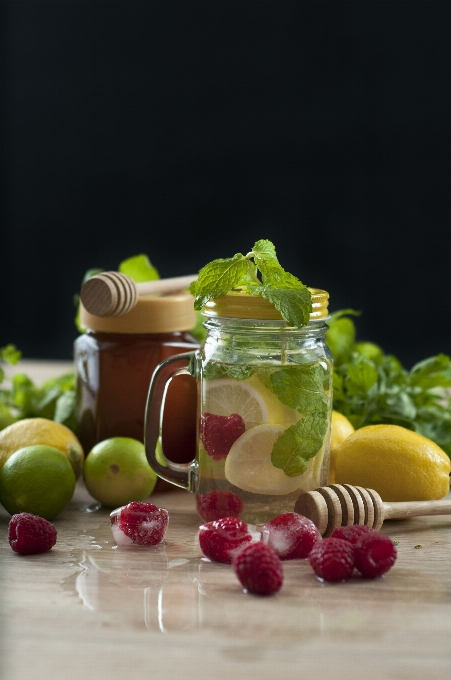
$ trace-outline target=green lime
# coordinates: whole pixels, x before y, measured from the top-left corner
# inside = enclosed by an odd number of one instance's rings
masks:
[[[71,465],[65,454],[53,447],[42,445],[25,446],[18,450],[7,459],[0,471],[0,502],[10,514],[26,512],[40,516],[50,521],[56,517],[70,501],[75,490],[76,478]]]
[[[114,508],[127,504],[132,501],[141,501],[151,494],[157,481],[157,476],[148,463],[145,453],[144,445],[136,439],[121,437],[114,437],[97,443],[89,453],[84,463],[83,476],[86,487],[90,494],[104,506]]]

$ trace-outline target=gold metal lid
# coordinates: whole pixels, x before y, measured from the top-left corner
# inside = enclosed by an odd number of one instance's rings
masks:
[[[203,314],[208,317],[219,317],[249,319],[274,320],[282,320],[282,316],[272,303],[259,296],[253,296],[243,291],[231,291],[225,295],[209,301],[205,306],[203,310]],[[312,311],[310,314],[310,320],[316,320],[328,317],[328,308],[329,292],[315,288],[309,288],[312,295]]]
[[[140,296],[135,307],[125,314],[114,317],[101,317],[90,314],[80,301],[80,320],[83,328],[101,332],[132,334],[155,333],[162,333],[192,330],[196,324],[196,319],[193,296],[186,291],[174,294],[161,296],[149,295]]]

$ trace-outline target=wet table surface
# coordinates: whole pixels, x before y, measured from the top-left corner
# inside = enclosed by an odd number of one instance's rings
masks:
[[[450,678],[451,667],[451,516],[435,517],[386,522],[381,530],[397,542],[398,558],[394,568],[382,578],[369,581],[356,576],[346,583],[326,584],[316,579],[307,560],[284,561],[284,585],[276,596],[259,598],[243,591],[230,566],[212,563],[202,557],[197,540],[198,519],[192,495],[178,490],[154,494],[151,501],[170,510],[170,522],[164,545],[153,548],[121,548],[115,545],[110,529],[109,510],[97,506],[80,481],[71,502],[55,521],[58,532],[58,543],[48,554],[22,557],[12,552],[7,541],[8,513],[0,509],[0,586],[1,620],[0,677],[5,680],[61,678],[68,680],[90,677],[97,679],[235,678],[266,679],[330,678],[418,680]]]

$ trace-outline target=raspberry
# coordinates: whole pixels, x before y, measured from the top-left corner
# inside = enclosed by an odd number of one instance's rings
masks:
[[[376,532],[372,533],[362,534],[355,546],[355,566],[365,578],[376,578],[387,572],[395,563],[397,555],[397,551],[390,538],[386,535]]]
[[[350,525],[337,528],[332,533],[331,537],[337,538],[341,539],[346,540],[355,545],[360,538],[364,535],[367,535],[368,533],[377,534],[378,532],[370,527],[365,525]]]
[[[214,490],[213,491],[196,496],[196,503],[198,512],[201,518],[206,522],[231,516],[238,517],[241,513],[243,509],[243,503],[239,496],[230,491]]]
[[[204,524],[199,527],[199,541],[202,552],[205,556],[214,561],[225,563],[231,563],[234,555],[240,548],[253,540],[253,535],[249,532],[250,527],[243,521],[235,517],[227,517]]]
[[[41,517],[28,513],[24,512],[12,516],[9,524],[8,535],[10,545],[13,550],[20,554],[35,554],[45,552],[49,550],[55,545],[57,538],[57,531],[55,527],[52,523]]]
[[[261,542],[257,542],[246,546],[239,551],[235,556],[233,560],[233,568],[240,582],[247,591],[257,594],[264,595],[269,595],[277,592],[281,587],[283,583],[283,570],[281,561],[275,551],[268,545]]]
[[[245,424],[243,418],[237,414],[232,414],[228,416],[221,416],[206,412],[201,415],[200,422],[200,438],[207,454],[215,460],[221,460],[227,456],[233,444],[245,431]]]
[[[262,541],[274,549],[281,560],[289,560],[298,558],[302,559],[307,557],[315,543],[322,539],[320,532],[313,522],[309,519],[295,512],[289,512],[277,516],[265,524],[262,528]]]
[[[163,540],[168,526],[169,518],[169,514],[167,510],[162,508],[158,508],[154,505],[150,503],[136,502],[132,502],[127,505],[119,508],[110,513],[110,518],[113,535],[118,545],[128,545],[132,544],[153,546],[158,544]]]
[[[327,581],[342,581],[347,579],[351,576],[354,566],[355,559],[354,552],[354,546],[348,541],[342,539],[330,537],[316,543],[309,554],[309,560],[314,571],[317,576]]]

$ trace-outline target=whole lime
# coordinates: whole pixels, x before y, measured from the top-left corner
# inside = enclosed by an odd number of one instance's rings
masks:
[[[75,490],[76,478],[72,467],[66,455],[56,448],[44,445],[25,446],[18,450],[7,459],[0,471],[0,502],[10,514],[25,512],[40,516],[50,521],[56,517],[70,501]]]
[[[151,494],[157,481],[157,476],[148,463],[145,453],[144,445],[136,439],[121,437],[114,437],[100,442],[90,451],[84,463],[83,476],[86,487],[90,494],[104,506],[114,508],[124,505],[132,501],[141,501]]]

